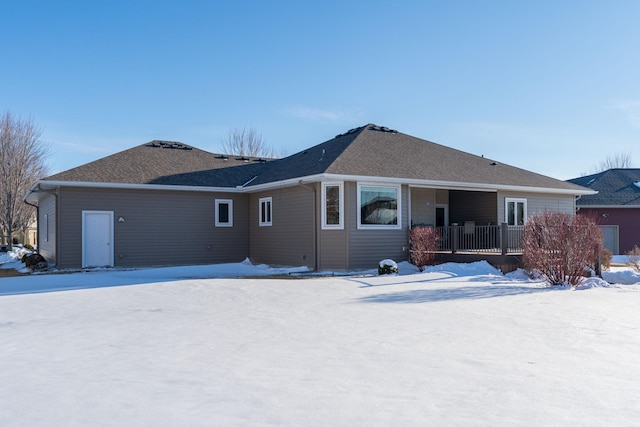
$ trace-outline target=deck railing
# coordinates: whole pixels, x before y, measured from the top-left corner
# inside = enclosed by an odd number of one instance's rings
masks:
[[[439,251],[453,253],[460,252],[483,253],[492,253],[506,255],[506,254],[521,253],[521,241],[524,229],[524,226],[510,226],[505,223],[498,225],[483,225],[477,226],[473,224],[458,225],[454,225],[443,227],[435,227],[440,237],[439,244]]]

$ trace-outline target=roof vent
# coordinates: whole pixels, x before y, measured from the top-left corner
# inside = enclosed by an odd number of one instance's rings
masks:
[[[229,159],[229,157],[224,155],[219,155],[214,157],[217,159],[219,159],[224,161],[228,161]]]
[[[364,128],[364,126],[360,126],[362,127],[359,127],[351,129],[344,133],[336,135],[335,138],[337,138],[351,134],[352,134]]]
[[[258,158],[259,159],[254,159],[253,162],[262,163],[266,163],[267,161],[266,159]]]
[[[250,161],[250,159],[246,157],[242,156],[235,159],[235,160],[239,161],[248,162]]]
[[[188,146],[188,145],[177,142],[165,141],[154,140],[147,144],[146,145],[147,147],[160,148],[172,149],[185,150],[192,150],[192,147]]]
[[[398,132],[397,130],[391,129],[387,127],[374,125],[372,125],[367,128],[370,130],[372,130],[382,132],[397,134]]]

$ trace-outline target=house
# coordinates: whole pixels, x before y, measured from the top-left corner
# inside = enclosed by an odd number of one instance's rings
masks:
[[[13,238],[20,244],[24,245],[37,246],[37,222],[34,214],[33,220],[31,222],[28,227],[22,230],[19,230],[13,233]]]
[[[39,251],[60,269],[99,266],[127,267],[236,262],[248,258],[255,262],[276,265],[305,265],[316,270],[344,270],[370,268],[383,258],[408,259],[408,231],[412,225],[451,226],[464,223],[471,228],[505,223],[514,226],[522,225],[530,213],[550,209],[575,213],[577,197],[593,194],[592,190],[407,135],[385,127],[370,124],[347,131],[325,142],[280,160],[266,160],[209,153],[180,143],[154,141],[43,179],[33,187],[26,200],[38,204]]]
[[[594,218],[596,222],[602,229],[605,240],[604,245],[615,255],[628,253],[636,245],[640,246],[640,169],[614,168],[595,174],[569,180],[569,182],[598,191],[596,194],[582,196],[577,202],[578,214],[587,215]]]

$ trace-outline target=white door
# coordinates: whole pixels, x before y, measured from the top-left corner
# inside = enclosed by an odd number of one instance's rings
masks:
[[[83,267],[113,267],[113,211],[83,211],[83,229],[82,233],[83,251]]]
[[[601,225],[599,227],[603,234],[604,241],[603,246],[611,251],[613,255],[619,255],[619,229],[617,225]]]

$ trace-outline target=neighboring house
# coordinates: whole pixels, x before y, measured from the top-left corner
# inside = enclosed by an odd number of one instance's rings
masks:
[[[408,259],[408,231],[413,224],[444,226],[454,223],[480,225],[505,223],[521,225],[531,213],[551,209],[574,213],[576,197],[594,193],[591,190],[374,125],[365,125],[283,159],[269,161],[213,154],[178,143],[154,141],[46,178],[36,185],[26,199],[39,205],[39,251],[59,268],[106,266],[126,267],[237,262],[245,259],[275,265],[304,265],[316,270],[341,270],[374,268],[382,258]]]
[[[37,244],[37,223],[35,215],[27,228],[20,230],[15,231],[12,233],[13,243],[23,245],[27,244],[35,247]],[[6,249],[8,245],[8,236],[3,234],[0,230],[0,247]]]
[[[27,244],[34,247],[37,245],[37,222],[35,216],[34,216],[33,220],[26,229],[17,231],[13,233],[14,240],[15,238],[18,243],[23,245]]]
[[[583,196],[577,202],[578,214],[591,216],[601,228],[605,238],[605,246],[615,255],[628,253],[636,245],[640,246],[640,169],[611,169],[595,174],[569,180],[569,182],[595,190],[597,194]]]

